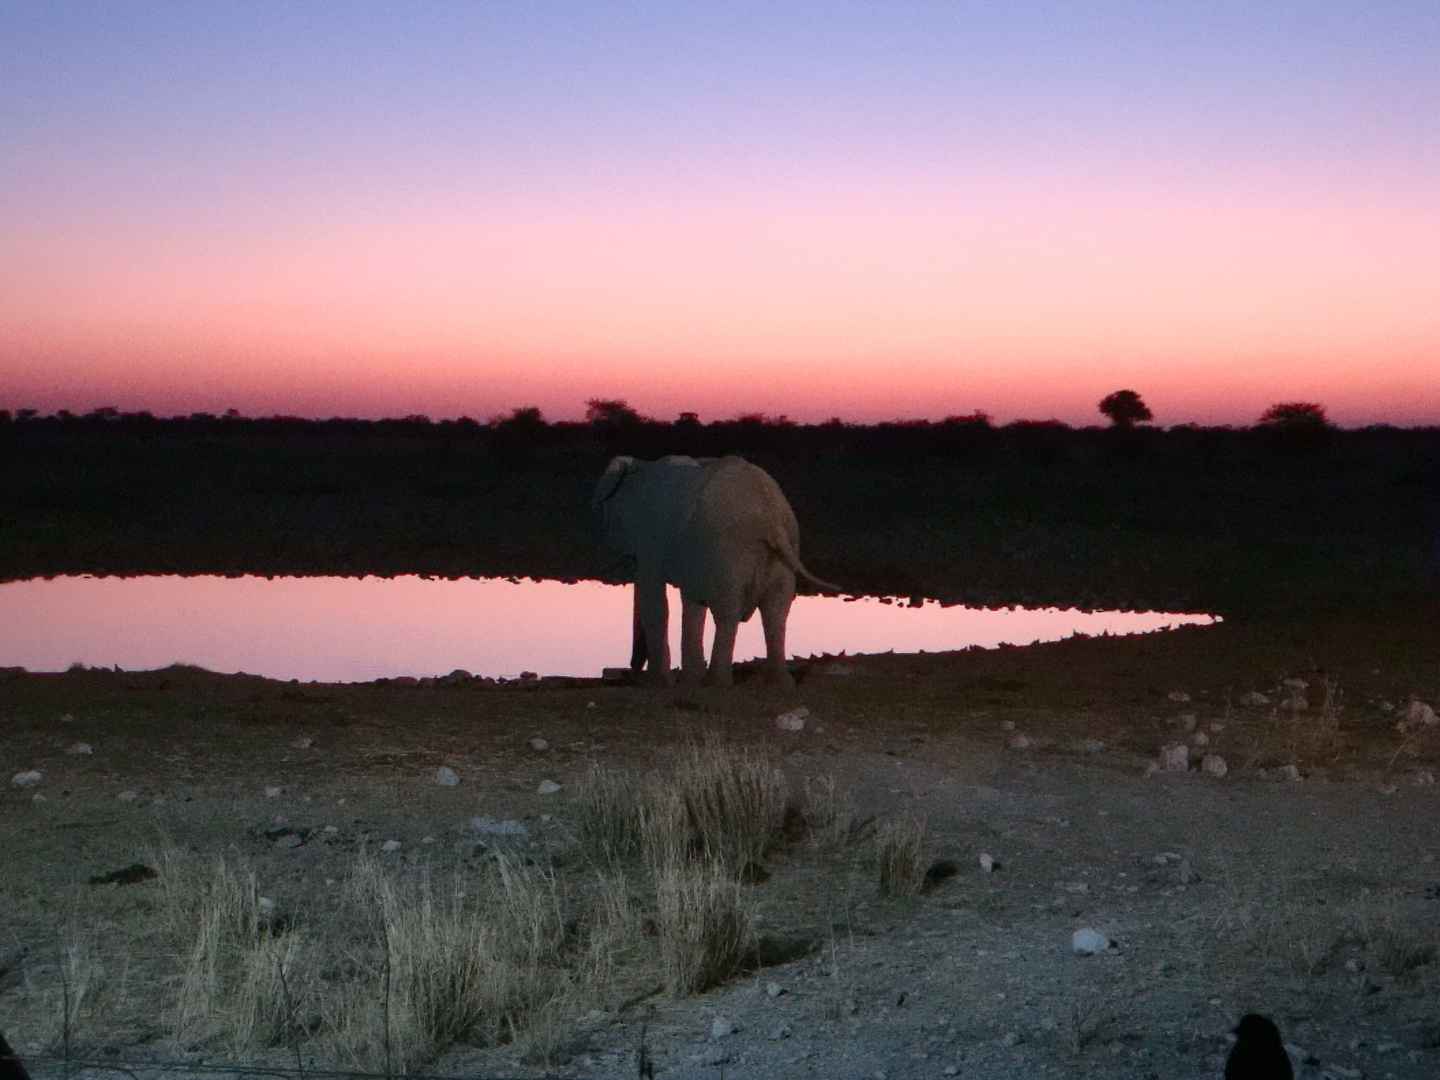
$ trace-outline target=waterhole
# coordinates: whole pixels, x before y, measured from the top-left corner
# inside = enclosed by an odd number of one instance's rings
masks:
[[[630,587],[598,583],[492,579],[201,576],[65,577],[0,583],[0,666],[21,666],[32,671],[61,671],[75,664],[145,671],[183,662],[223,673],[244,672],[288,681],[352,682],[403,676],[428,677],[463,669],[477,675],[513,678],[524,672],[591,677],[629,662],[632,603]],[[1207,614],[1023,609],[989,610],[883,598],[801,596],[794,600],[786,646],[792,657],[818,654],[941,651],[1055,640],[1074,635],[1130,634],[1216,621]],[[739,661],[764,654],[758,615],[740,628],[735,655]],[[678,598],[671,592],[672,653],[678,658]]]

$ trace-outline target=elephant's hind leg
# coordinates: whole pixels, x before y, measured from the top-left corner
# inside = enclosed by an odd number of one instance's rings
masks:
[[[709,668],[704,681],[715,685],[727,687],[733,684],[733,655],[738,625],[738,621],[732,618],[723,619],[712,611],[715,616],[715,632]]]
[[[681,657],[681,681],[688,684],[699,683],[705,674],[705,662],[703,646],[703,638],[706,610],[703,604],[682,598]]]
[[[794,596],[793,577],[787,581],[774,583],[761,602],[760,611],[767,652],[767,675],[770,680],[782,686],[794,686],[794,681],[786,665],[786,631],[788,616]]]

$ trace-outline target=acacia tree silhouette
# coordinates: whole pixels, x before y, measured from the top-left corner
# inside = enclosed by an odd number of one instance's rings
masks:
[[[1109,418],[1114,427],[1126,429],[1133,427],[1137,423],[1149,421],[1153,418],[1153,413],[1136,391],[1124,389],[1110,394],[1100,401],[1098,407],[1099,411]]]

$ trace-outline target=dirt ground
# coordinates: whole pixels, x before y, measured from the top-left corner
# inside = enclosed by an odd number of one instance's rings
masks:
[[[689,744],[720,741],[773,756],[796,799],[831,780],[856,842],[827,845],[802,832],[778,842],[746,891],[757,910],[752,961],[716,989],[685,997],[642,989],[584,1012],[540,1055],[520,1041],[451,1049],[425,1067],[430,1076],[629,1077],[685,1077],[1219,1077],[1231,1027],[1250,1010],[1272,1016],[1313,1077],[1440,1077],[1440,729],[1412,699],[1440,706],[1440,617],[1419,607],[961,653],[824,658],[797,664],[799,686],[668,691],[552,679],[494,688],[469,679],[342,686],[286,683],[184,670],[0,675],[0,948],[1,1028],[40,1077],[62,1073],[64,996],[78,992],[77,942],[92,955],[85,1008],[72,1008],[69,1056],[158,1077],[157,1063],[183,1061],[195,1075],[233,1060],[168,1042],[163,1001],[185,958],[162,948],[166,879],[91,885],[91,879],[154,858],[164,844],[198,858],[244,858],[282,909],[300,910],[334,888],[361,847],[400,867],[447,867],[507,841],[528,857],[573,870],[575,794],[591,764],[641,777]],[[933,873],[914,899],[880,898],[866,823],[908,813],[924,819]],[[1114,942],[1100,955],[1077,956],[1071,935],[1089,927]],[[475,829],[479,817],[521,823],[526,835],[503,839]],[[284,1047],[251,1057],[253,1064],[318,1066]],[[1164,748],[1185,744],[1191,768],[1156,770]],[[807,707],[802,730],[782,731],[776,717]],[[1207,754],[1224,759],[1224,777],[1200,767]],[[456,773],[455,787],[436,783],[440,766]]]

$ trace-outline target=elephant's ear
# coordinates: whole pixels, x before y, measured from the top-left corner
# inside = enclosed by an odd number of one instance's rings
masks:
[[[634,457],[622,455],[613,458],[597,484],[592,500],[592,505],[597,507],[604,503],[614,493],[630,470],[634,462]]]

